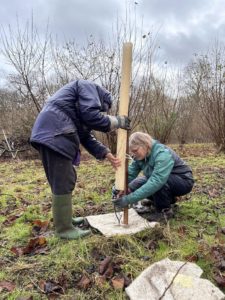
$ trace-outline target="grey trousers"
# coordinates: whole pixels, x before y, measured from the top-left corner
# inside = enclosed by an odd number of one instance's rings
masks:
[[[161,210],[166,208],[170,208],[171,204],[175,203],[176,200],[175,197],[184,195],[188,193],[192,190],[194,183],[194,181],[191,174],[190,173],[188,178],[183,175],[171,174],[168,179],[167,183],[159,190],[154,194],[149,196],[157,210],[161,211]],[[129,187],[131,191],[134,191],[139,188],[144,184],[147,182],[148,178],[144,176],[140,177],[138,177],[129,183]]]
[[[76,172],[74,168],[71,160],[60,154],[54,151],[49,148],[42,145],[38,145],[38,148],[47,179],[50,185],[52,193],[56,195],[60,195],[69,194],[74,190],[77,177]]]

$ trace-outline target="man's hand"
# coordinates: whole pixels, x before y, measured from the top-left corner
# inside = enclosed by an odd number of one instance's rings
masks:
[[[116,116],[116,117],[118,121],[118,128],[125,129],[125,130],[129,130],[131,129],[130,124],[130,119],[126,116]]]
[[[113,168],[117,169],[121,164],[121,160],[113,155],[112,153],[108,153],[107,152],[106,157],[109,161],[113,167]]]
[[[120,208],[124,208],[128,206],[129,205],[129,201],[128,201],[126,196],[122,196],[122,197],[116,199],[112,201],[115,206]]]

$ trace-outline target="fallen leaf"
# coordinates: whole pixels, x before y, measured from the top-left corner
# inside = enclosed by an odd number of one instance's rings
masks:
[[[91,284],[91,279],[85,274],[83,274],[82,278],[80,280],[77,284],[77,286],[76,284],[77,288],[84,290],[86,290]]]
[[[224,271],[225,269],[225,260],[224,259],[220,259],[222,260],[218,260],[215,264],[215,268],[216,266],[219,270]]]
[[[112,278],[111,282],[115,290],[116,289],[123,289],[125,285],[125,279],[123,277],[119,276],[116,276]]]
[[[217,284],[222,287],[225,287],[225,276],[221,274],[214,274],[213,277]]]
[[[39,234],[39,235],[46,231],[47,230],[49,225],[49,221],[47,221],[35,220],[34,222],[33,220],[33,225],[34,225],[32,229],[32,231],[34,235]]]
[[[104,276],[107,278],[111,278],[113,276],[114,272],[113,263],[112,265],[111,261],[104,273]]]
[[[123,274],[123,275],[125,282],[125,287],[129,286],[131,284],[132,280],[131,281],[131,276],[129,273],[128,276],[127,276]]]
[[[212,198],[217,197],[219,193],[218,192],[215,188],[213,189],[208,191],[208,195]]]
[[[102,275],[104,274],[112,260],[113,259],[109,256],[108,256],[100,263],[99,268],[99,274]]]
[[[212,246],[211,249],[211,254],[214,259],[215,263],[216,262],[223,260],[223,258],[225,254],[225,250],[223,246],[219,245],[215,246]]]
[[[22,215],[20,214],[16,214],[18,215],[12,215],[7,218],[3,223],[5,226],[9,226],[10,225],[17,219]]]
[[[198,260],[198,255],[189,255],[184,258],[189,262],[197,262]]]
[[[13,247],[10,249],[16,256],[20,256],[24,254],[23,248],[21,247]]]
[[[146,247],[148,249],[153,251],[157,249],[158,248],[158,244],[155,240],[151,240],[147,242]]]
[[[39,254],[45,254],[47,249],[46,247],[47,243],[47,241],[45,237],[41,236],[39,237],[38,237],[31,239],[26,247],[12,247],[11,250],[14,253],[18,256],[20,256],[26,254],[34,254],[32,255]]]
[[[56,283],[52,281],[48,281],[40,280],[39,282],[39,286],[42,291],[46,294],[56,293],[59,294],[63,294],[64,292],[63,288],[57,283]]]
[[[113,268],[114,272],[119,273],[121,270],[121,265],[125,262],[123,260],[119,258],[120,259],[115,259],[115,260],[113,264]]]
[[[106,278],[103,274],[102,276],[96,276],[95,279],[95,283],[96,285],[101,287],[105,284],[106,280]]]
[[[68,278],[66,274],[62,272],[58,277],[57,280],[58,284],[64,288],[65,290],[68,286]]]
[[[14,290],[16,286],[15,284],[9,281],[0,281],[0,292],[4,290],[6,290],[10,292]]]
[[[62,287],[55,283],[50,281],[48,281],[47,283],[46,281],[45,288],[46,289],[44,289],[47,294],[53,293],[55,292],[60,293],[64,292],[63,291]]]
[[[178,227],[178,230],[177,230],[180,237],[184,237],[186,235],[187,231],[187,227],[184,225],[182,225]]]
[[[44,292],[45,286],[45,281],[44,280],[40,280],[39,282],[39,286],[42,291]]]

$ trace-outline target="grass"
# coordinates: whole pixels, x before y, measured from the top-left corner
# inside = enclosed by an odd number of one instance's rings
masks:
[[[67,241],[58,239],[53,235],[51,205],[51,194],[40,160],[24,161],[0,161],[0,212],[0,299],[32,299],[63,299],[126,299],[126,292],[121,289],[114,289],[112,285],[112,274],[103,279],[98,268],[105,257],[112,257],[114,275],[122,274],[131,281],[137,277],[144,269],[153,263],[167,257],[173,260],[193,261],[203,269],[203,277],[210,280],[217,286],[214,274],[218,272],[223,275],[223,269],[218,264],[218,257],[223,257],[225,250],[225,236],[223,232],[225,225],[225,190],[224,186],[225,170],[225,154],[216,154],[212,144],[195,145],[187,145],[182,148],[172,146],[193,168],[196,183],[192,193],[181,200],[178,204],[179,208],[175,218],[168,223],[130,236],[118,236],[107,238],[97,232],[81,240]],[[73,196],[73,213],[77,216],[112,212],[111,197],[111,188],[114,181],[114,172],[108,162],[100,162],[90,159],[82,162],[77,170],[78,180]],[[34,220],[50,221],[48,230],[43,232],[47,242],[42,252],[30,253],[18,256],[12,251],[12,247],[19,249],[26,247],[31,238],[36,237],[33,224]],[[2,288],[2,281],[10,282],[14,287]],[[78,286],[82,277],[88,278],[89,283]],[[221,291],[225,291],[220,285]]]

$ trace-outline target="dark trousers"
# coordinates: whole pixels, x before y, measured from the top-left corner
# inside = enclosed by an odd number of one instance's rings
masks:
[[[38,144],[38,148],[47,179],[49,183],[53,194],[58,195],[62,195],[71,193],[75,187],[76,180],[77,176],[71,160],[47,147]]]
[[[171,174],[168,179],[167,183],[159,190],[154,194],[149,197],[148,197],[151,201],[152,199],[153,204],[159,212],[160,211],[166,208],[170,208],[171,204],[175,203],[176,200],[175,197],[184,195],[188,193],[192,190],[194,184],[194,180],[190,178],[188,178],[180,177],[184,175]],[[131,191],[134,191],[139,188],[144,184],[147,182],[148,178],[144,176],[140,177],[138,177],[131,182],[130,181],[129,187]]]

